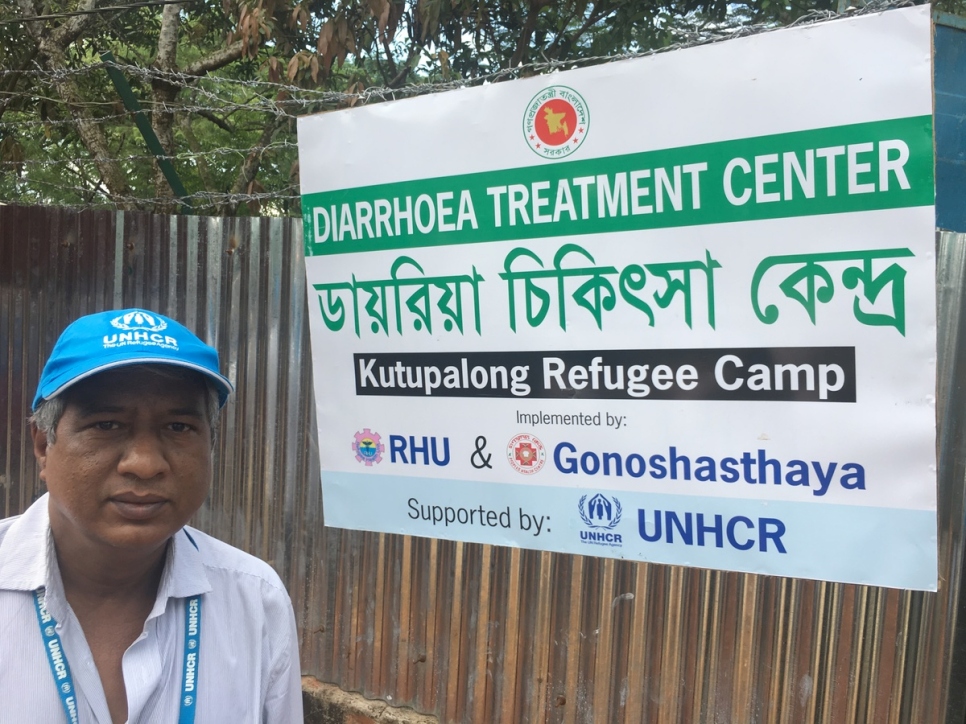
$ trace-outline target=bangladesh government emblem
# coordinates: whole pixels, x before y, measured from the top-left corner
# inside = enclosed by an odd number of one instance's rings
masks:
[[[523,125],[524,134],[529,147],[542,158],[554,159],[569,156],[581,146],[588,133],[590,120],[588,107],[582,96],[567,86],[551,86],[542,90],[531,99],[524,114]]]

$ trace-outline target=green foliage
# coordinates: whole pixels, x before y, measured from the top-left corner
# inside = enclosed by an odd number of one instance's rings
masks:
[[[495,81],[541,72],[543,63],[592,63],[606,57],[667,47],[723,25],[748,24],[783,25],[816,10],[835,11],[839,4],[830,0],[762,0],[740,3],[704,0],[196,0],[167,15],[160,6],[38,21],[42,25],[0,23],[0,123],[0,199],[33,203],[89,205],[104,204],[169,212],[178,208],[143,140],[99,60],[100,52],[111,50],[163,142],[198,212],[218,214],[299,214],[295,116],[390,98],[425,85]],[[46,14],[69,12],[97,0],[49,0],[41,7]],[[164,36],[173,32],[178,46],[175,57],[165,56]],[[960,12],[966,0],[941,0],[937,7]],[[83,27],[59,47],[56,39],[79,22]],[[14,19],[16,11],[9,5],[0,10],[0,20]],[[63,51],[63,68],[57,66],[57,46]],[[387,89],[375,95],[362,93],[371,88]],[[85,118],[97,129],[82,131]]]

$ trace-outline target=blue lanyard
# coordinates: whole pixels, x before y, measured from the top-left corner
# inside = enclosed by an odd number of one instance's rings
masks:
[[[67,659],[62,647],[59,635],[56,630],[56,622],[47,611],[45,603],[45,588],[34,591],[35,606],[49,664],[69,724],[79,724],[75,691]]]
[[[195,717],[195,709],[198,685],[197,674],[200,651],[201,617],[201,599],[198,595],[187,600],[185,606],[185,636],[181,702],[179,720],[179,724],[193,724]]]
[[[75,688],[66,655],[56,628],[56,621],[47,611],[45,603],[45,589],[41,588],[33,592],[38,621],[52,675],[58,689],[68,724],[79,724],[79,720]],[[198,684],[197,676],[200,651],[201,621],[201,596],[194,596],[185,602],[185,639],[179,724],[194,724]]]

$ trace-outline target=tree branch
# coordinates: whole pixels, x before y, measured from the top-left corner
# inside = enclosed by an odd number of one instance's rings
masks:
[[[205,109],[196,110],[197,115],[204,118],[217,126],[230,133],[234,133],[235,131],[233,127],[226,121],[220,118],[212,112]]]
[[[32,0],[17,0],[17,4],[23,17],[34,17],[40,14],[36,6]],[[24,22],[24,26],[37,43],[43,34],[44,25],[41,21]]]
[[[102,181],[113,196],[130,196],[131,192],[125,172],[117,161],[112,159],[105,134],[100,123],[92,117],[84,107],[84,100],[72,77],[64,73],[58,73],[52,81],[60,96],[67,107],[76,124],[78,134],[85,146],[92,155],[100,173]],[[48,68],[53,71],[65,71],[67,67],[66,58],[62,50],[56,47],[49,47],[42,41],[40,45],[41,52],[46,56]],[[131,204],[118,204],[123,208],[127,208]]]
[[[207,191],[211,192],[215,191],[206,158],[203,154],[201,146],[194,134],[191,125],[191,120],[187,115],[183,115],[181,119],[181,129],[190,149],[195,155],[198,172],[204,186]]]
[[[76,16],[69,18],[51,34],[51,40],[61,48],[65,49],[81,35],[97,18],[96,14],[89,14]],[[76,9],[81,11],[95,10],[101,0],[82,0]]]
[[[410,47],[410,51],[406,60],[399,72],[393,77],[387,85],[388,88],[398,88],[402,86],[411,71],[411,62],[419,53],[418,47]]]
[[[258,173],[265,148],[271,141],[272,137],[284,121],[276,118],[269,122],[264,128],[254,149],[246,158],[232,187],[231,191],[233,195],[245,192]],[[238,203],[234,203],[231,206],[233,214],[237,214]]]
[[[112,159],[107,139],[100,124],[86,111],[84,99],[72,76],[62,72],[67,70],[66,48],[72,32],[80,32],[87,26],[87,22],[67,23],[57,32],[45,34],[44,24],[39,21],[32,21],[25,24],[49,70],[55,72],[52,82],[75,122],[79,137],[93,158],[101,175],[101,181],[113,196],[127,196],[131,194],[126,175],[118,162]],[[24,18],[39,14],[33,0],[16,0]],[[81,7],[92,9],[98,0],[83,0]],[[130,204],[118,204],[125,209]],[[94,18],[90,15],[77,18]]]
[[[569,41],[569,37],[565,33],[566,29],[577,18],[577,9],[575,7],[573,12],[569,14],[565,21],[560,24],[561,31],[555,35],[553,42],[548,47],[545,52],[551,57],[555,57],[554,52],[559,50],[561,40],[565,38]]]
[[[398,72],[387,37],[384,34],[382,40],[384,50],[389,67],[389,74],[392,76],[396,76]]]
[[[572,47],[576,44],[577,40],[587,32],[596,24],[615,11],[615,9],[601,10],[596,4],[583,24],[575,32],[568,36],[562,33],[558,35],[551,47],[558,46],[560,38],[566,38]]]
[[[176,69],[178,37],[181,23],[181,13],[182,5],[177,4],[163,6],[158,42],[158,52],[154,63],[160,69],[168,71]]]
[[[8,96],[0,103],[0,119],[6,110],[8,110],[15,100],[22,100],[22,97],[14,93],[23,76],[18,74],[11,74],[9,80],[3,84],[2,92]],[[35,45],[29,51],[23,63],[19,66],[18,70],[23,71],[29,67],[38,53],[38,49]]]
[[[179,93],[181,88],[160,77],[152,79],[152,97],[154,110],[151,115],[152,128],[166,154],[172,155],[174,147],[174,112],[168,109]],[[159,69],[165,71],[176,71],[178,38],[181,24],[181,4],[172,4],[163,7],[158,40],[157,53],[154,64]],[[155,194],[160,197],[170,198],[172,194],[169,184],[159,164],[155,164],[154,173]]]
[[[220,68],[242,57],[243,52],[245,45],[244,41],[238,40],[230,45],[215,52],[206,57],[199,60],[185,68],[182,73],[192,76],[199,76]]]

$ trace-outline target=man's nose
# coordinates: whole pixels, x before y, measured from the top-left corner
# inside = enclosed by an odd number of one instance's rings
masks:
[[[158,435],[149,431],[138,431],[131,435],[125,446],[120,460],[118,464],[118,472],[125,475],[132,475],[143,480],[151,479],[168,471],[169,467],[163,443]]]

